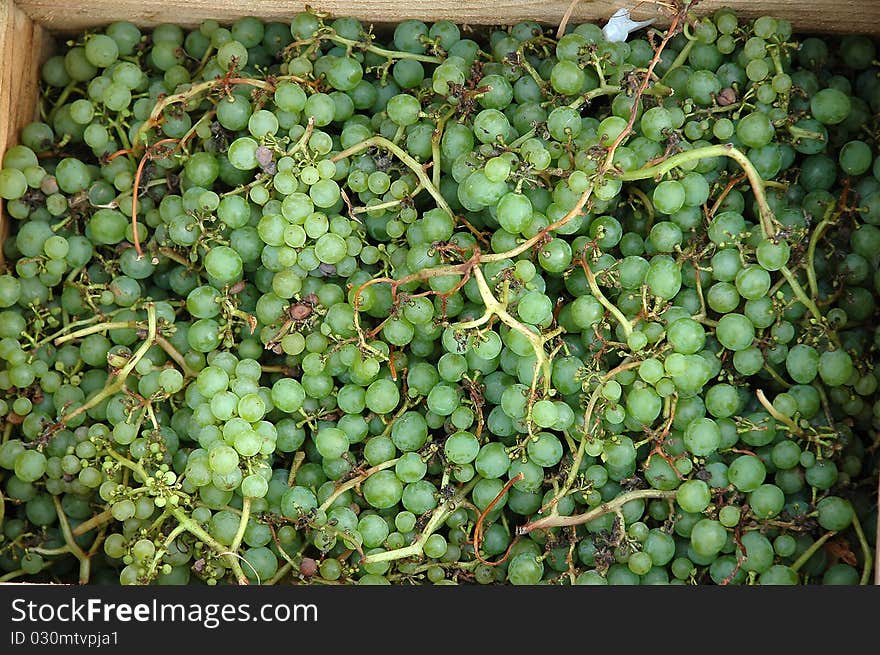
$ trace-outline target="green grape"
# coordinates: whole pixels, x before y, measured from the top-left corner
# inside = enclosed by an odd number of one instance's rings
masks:
[[[740,314],[734,313],[729,313],[722,317],[719,322],[716,333],[719,342],[725,347],[738,352],[751,346],[755,336],[754,326],[748,318]]]
[[[20,198],[24,195],[28,188],[27,179],[24,173],[16,168],[3,168],[0,172],[0,197],[9,200],[14,200]]]
[[[810,109],[814,118],[825,125],[835,125],[842,122],[846,118],[850,112],[852,104],[849,96],[837,89],[833,88],[827,88],[819,91],[810,98]]]
[[[750,455],[739,455],[730,465],[728,471],[728,476],[732,484],[741,491],[748,492],[754,491],[763,483],[766,473],[765,467],[761,460],[754,456]]]
[[[364,484],[363,489],[365,498],[370,505],[377,509],[384,509],[395,506],[401,499],[403,492],[403,485],[392,471],[380,471],[369,478]]]

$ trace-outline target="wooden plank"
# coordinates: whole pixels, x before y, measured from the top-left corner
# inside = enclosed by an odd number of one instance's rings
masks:
[[[0,97],[0,160],[8,147],[17,143],[20,130],[36,117],[39,97],[40,66],[51,46],[51,39],[46,31],[12,2],[4,0],[0,2]],[[4,217],[0,206],[0,243],[6,232]],[[0,252],[0,264],[2,264],[2,252]]]
[[[497,24],[529,19],[557,25],[569,6],[569,0],[434,0],[430,2],[404,2],[398,0],[256,0],[246,3],[236,0],[190,0],[180,3],[163,0],[17,0],[17,4],[32,18],[52,31],[72,32],[118,20],[128,20],[148,26],[168,21],[191,26],[207,18],[229,21],[244,15],[256,15],[269,19],[285,21],[308,4],[319,10],[339,16],[353,16],[368,22],[385,23],[414,18],[428,21],[443,19],[472,24]],[[798,30],[819,33],[880,33],[880,0],[703,0],[693,11],[700,16],[724,6],[734,7],[742,16],[770,15],[789,19]],[[634,17],[643,18],[652,16],[664,17],[655,0],[583,0],[574,8],[573,21],[592,21],[605,19],[621,6],[632,7]]]
[[[45,52],[50,40],[46,31],[12,3],[0,3],[0,61],[4,62],[0,70],[0,153],[0,158],[7,147],[17,142],[19,130],[36,117],[39,96],[40,66],[45,59]]]

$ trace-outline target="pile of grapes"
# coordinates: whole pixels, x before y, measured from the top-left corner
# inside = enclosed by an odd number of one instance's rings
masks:
[[[489,29],[407,20],[381,34],[354,19],[302,12],[286,24],[247,17],[225,26],[209,20],[192,30],[165,23],[149,31],[121,21],[73,39],[42,66],[41,116],[4,155],[0,177],[5,226],[0,284],[0,580],[143,584],[867,584],[872,578],[876,508],[880,259],[880,69],[875,41],[863,36],[797,36],[789,22],[766,16],[746,21],[727,8],[709,15],[682,4],[664,22],[611,42],[596,23],[554,28],[529,22]]]

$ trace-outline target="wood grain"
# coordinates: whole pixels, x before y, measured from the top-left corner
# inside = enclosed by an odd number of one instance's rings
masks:
[[[17,143],[20,130],[36,117],[39,97],[39,68],[51,46],[51,39],[45,29],[30,18],[13,3],[6,0],[0,0],[0,97],[0,160],[8,147]],[[4,217],[0,206],[0,244],[6,232]],[[2,263],[2,251],[0,251],[0,263]]]
[[[129,20],[142,25],[154,25],[165,21],[192,26],[207,18],[229,21],[243,15],[256,15],[266,18],[285,21],[308,4],[319,10],[342,16],[353,16],[368,22],[385,23],[411,18],[426,20],[450,19],[460,23],[481,24],[511,23],[519,20],[530,19],[550,24],[558,24],[569,4],[569,0],[434,0],[427,2],[392,0],[254,0],[245,3],[238,0],[187,0],[183,3],[164,0],[17,0],[17,4],[34,20],[52,31],[71,32],[117,20]],[[880,0],[704,0],[693,9],[696,14],[709,13],[722,6],[733,7],[744,16],[770,15],[789,19],[799,31],[822,33],[880,33]],[[634,16],[641,18],[653,16],[664,16],[656,0],[581,0],[575,9],[571,20],[580,21],[605,19],[621,6],[632,8]]]

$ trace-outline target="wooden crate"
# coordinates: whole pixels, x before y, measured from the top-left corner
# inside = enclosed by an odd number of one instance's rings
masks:
[[[234,0],[188,0],[179,3],[168,0],[0,0],[0,160],[7,148],[17,143],[20,130],[37,116],[40,65],[52,54],[57,40],[73,33],[119,20],[128,20],[144,27],[170,22],[191,27],[208,18],[229,22],[246,15],[255,15],[265,19],[288,20],[307,6],[338,16],[353,16],[367,23],[387,24],[409,19],[432,21],[445,19],[473,25],[491,25],[529,19],[552,25],[559,24],[570,4],[570,0],[434,0],[428,4],[395,0],[255,0],[245,3]],[[709,13],[721,7],[732,7],[745,18],[766,15],[789,19],[797,32],[880,35],[880,0],[701,0],[693,11],[698,14]],[[570,15],[571,22],[602,21],[622,6],[631,9],[633,17],[640,20],[655,16],[660,27],[667,22],[659,4],[663,0],[580,0]],[[880,584],[880,551],[879,547],[875,562],[875,584]],[[3,216],[0,210],[0,242],[5,232]],[[880,525],[878,521],[878,546],[880,542]]]

